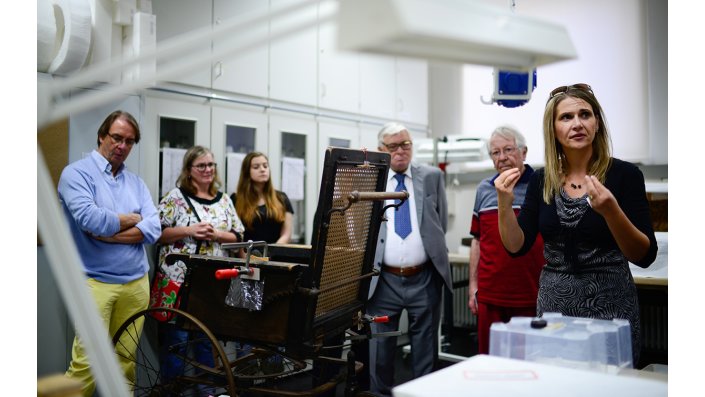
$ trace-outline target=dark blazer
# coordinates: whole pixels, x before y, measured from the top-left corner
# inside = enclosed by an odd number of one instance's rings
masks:
[[[418,227],[422,238],[424,249],[447,288],[452,291],[452,285],[448,253],[445,237],[448,215],[443,173],[437,168],[419,164],[410,163],[417,217],[419,223]],[[387,222],[382,222],[379,233],[374,262],[375,268],[379,270],[383,259],[387,230]],[[379,277],[373,277],[370,286],[369,297],[372,297]]]

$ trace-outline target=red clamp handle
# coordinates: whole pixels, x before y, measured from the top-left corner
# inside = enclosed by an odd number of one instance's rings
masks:
[[[389,317],[385,315],[386,316],[376,316],[372,318],[372,322],[377,323],[386,323],[389,321]]]
[[[224,269],[216,270],[215,275],[216,279],[221,280],[226,279],[235,278],[242,274],[249,275],[254,275],[254,269],[252,268],[242,269],[234,268],[232,269]]]
[[[240,273],[239,269],[218,269],[220,270],[216,270],[215,275],[216,279],[220,280],[234,278],[238,277]]]

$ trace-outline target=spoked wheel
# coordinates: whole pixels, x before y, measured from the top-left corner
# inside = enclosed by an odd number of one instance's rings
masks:
[[[316,396],[324,394],[333,393],[338,385],[345,382],[347,370],[345,360],[322,357],[316,357],[303,361],[290,358],[276,350],[260,349],[254,348],[251,353],[231,363],[236,384],[239,390],[247,395],[268,396]],[[353,367],[353,373],[362,371],[362,363],[355,363]],[[278,360],[282,361],[276,365]]]
[[[235,381],[226,355],[220,343],[205,325],[189,314],[178,309],[158,308],[149,308],[130,317],[118,330],[112,339],[120,362],[134,363],[137,374],[135,379],[128,379],[129,385],[135,396],[193,396],[226,394],[236,396]],[[176,328],[185,334],[184,341],[160,347],[169,351],[169,366],[163,366],[153,350],[148,348],[146,341],[139,338],[145,321],[157,322],[151,315],[156,312],[165,313],[173,318]],[[140,339],[135,352],[131,347]]]
[[[275,349],[257,347],[253,347],[249,353],[231,362],[231,368],[236,380],[241,381],[274,379],[288,376],[306,369],[306,363],[289,357]]]

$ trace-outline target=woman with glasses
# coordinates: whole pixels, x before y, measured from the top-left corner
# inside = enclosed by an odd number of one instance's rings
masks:
[[[259,152],[250,152],[243,160],[240,176],[236,191],[231,197],[237,212],[245,225],[244,241],[265,241],[269,243],[289,243],[291,239],[294,211],[288,196],[283,192],[276,190],[272,184],[270,170],[267,156]]]
[[[162,272],[163,277],[158,277],[155,273],[155,279],[164,281],[153,288],[151,307],[175,307],[179,304],[176,296],[163,287],[178,288],[183,282],[186,269],[184,264],[178,261],[171,266],[166,265],[165,258],[169,253],[180,253],[224,256],[221,243],[231,243],[241,241],[244,228],[229,197],[218,189],[221,184],[212,152],[208,149],[201,146],[194,146],[186,152],[183,159],[181,172],[176,183],[177,187],[171,190],[159,203],[158,210],[162,228],[160,243],[158,272]],[[160,358],[162,378],[166,380],[183,372],[183,363],[173,351],[165,351],[166,347],[183,345],[188,336],[187,332],[176,328],[172,324],[163,323],[160,332],[161,341]],[[195,355],[199,362],[213,366],[213,357],[210,344],[197,345]],[[177,352],[183,354],[188,352]]]
[[[549,312],[558,312],[567,316],[603,319],[626,318],[631,324],[633,363],[637,367],[640,348],[640,326],[637,293],[628,262],[645,268],[655,261],[657,245],[651,221],[642,172],[634,165],[611,156],[611,144],[605,115],[590,86],[585,83],[559,87],[552,91],[546,105],[544,116],[545,167],[535,173],[529,183],[524,203],[517,219],[512,210],[513,188],[521,176],[517,168],[503,171],[494,183],[498,194],[499,228],[504,247],[513,255],[522,255],[530,249],[539,232],[545,241],[544,253],[547,264],[541,274],[537,306],[538,315]]]

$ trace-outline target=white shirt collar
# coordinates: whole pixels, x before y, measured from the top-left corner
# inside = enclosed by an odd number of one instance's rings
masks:
[[[410,163],[406,170],[402,173],[410,179],[412,178],[411,171],[411,165]],[[388,182],[392,180],[395,176],[397,173],[390,168],[390,170],[388,174]]]

